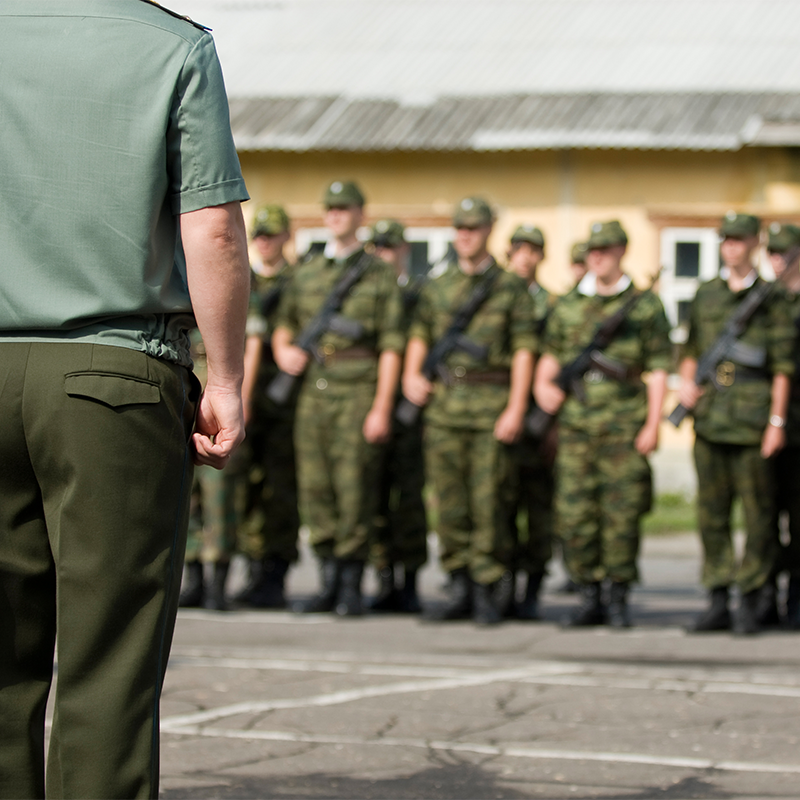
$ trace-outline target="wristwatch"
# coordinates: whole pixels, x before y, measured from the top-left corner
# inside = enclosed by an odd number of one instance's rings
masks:
[[[769,425],[778,428],[786,428],[786,421],[783,417],[776,415],[771,415],[769,419]]]

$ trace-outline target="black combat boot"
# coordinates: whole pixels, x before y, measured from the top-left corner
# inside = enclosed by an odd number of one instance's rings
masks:
[[[442,621],[469,618],[472,610],[472,590],[471,581],[466,569],[457,569],[450,573],[447,589],[447,598],[443,606],[425,612],[425,618],[434,621]]]
[[[260,560],[248,558],[247,565],[247,579],[243,587],[229,599],[235,604],[249,604],[253,592],[262,579],[263,568]]]
[[[790,578],[786,603],[786,611],[785,624],[790,629],[796,630],[800,629],[800,576],[791,575]]]
[[[417,588],[417,569],[404,568],[404,583],[402,588],[399,592],[398,610],[403,613],[414,614],[419,614],[421,611],[421,606],[418,595]]]
[[[320,578],[321,588],[319,593],[305,602],[298,604],[296,610],[302,613],[319,613],[332,611],[335,605],[339,587],[340,577],[340,562],[333,558],[327,558],[320,561]]]
[[[601,583],[579,584],[580,603],[576,610],[561,624],[565,627],[578,627],[600,625],[604,624],[606,619],[605,608],[602,602]]]
[[[258,573],[258,580],[254,583],[247,602],[252,608],[267,609],[281,609],[286,607],[285,590],[284,591],[285,577],[289,568],[289,562],[280,557],[266,558],[260,563]]]
[[[379,586],[377,594],[369,601],[368,606],[371,611],[380,612],[391,612],[399,610],[399,596],[395,586],[395,581],[394,570],[390,565],[379,570],[377,574]]]
[[[528,620],[533,621],[542,619],[539,613],[539,591],[544,577],[543,573],[534,573],[528,575],[524,599],[516,605],[516,618],[523,620]]]
[[[631,626],[631,622],[627,603],[628,589],[628,583],[611,582],[609,591],[608,618],[608,623],[611,627],[618,628],[627,628]]]
[[[745,594],[741,597],[739,606],[735,615],[733,626],[733,632],[740,635],[751,635],[760,632],[761,628],[758,618],[758,610],[760,591],[755,590]]]
[[[361,616],[363,612],[361,585],[364,567],[364,562],[348,560],[340,562],[340,577],[339,588],[335,608],[335,613],[340,616]]]
[[[506,572],[499,580],[491,584],[473,583],[473,620],[480,625],[497,625],[503,620],[513,595],[514,579],[511,572]]]
[[[200,561],[191,561],[186,563],[185,576],[181,589],[179,599],[179,607],[190,608],[203,607],[204,592],[203,565]]]
[[[719,587],[711,590],[709,607],[695,621],[689,628],[689,632],[705,632],[731,629],[731,618],[728,606],[729,596],[728,587]]]
[[[758,593],[756,608],[756,620],[761,628],[774,627],[780,625],[780,619],[777,601],[778,597],[777,584],[776,580],[773,576],[762,586]]]
[[[213,566],[212,580],[204,587],[203,607],[210,610],[224,611],[228,608],[225,596],[225,586],[229,569],[229,562],[215,562]]]

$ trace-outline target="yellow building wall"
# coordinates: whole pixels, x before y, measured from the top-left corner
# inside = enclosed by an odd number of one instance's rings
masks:
[[[728,209],[753,212],[768,219],[800,220],[800,160],[794,152],[777,148],[734,152],[616,151],[602,150],[484,153],[240,153],[241,162],[252,200],[244,211],[249,218],[258,203],[282,202],[297,225],[314,226],[322,224],[320,200],[325,187],[336,178],[357,179],[367,198],[368,219],[393,216],[414,224],[447,225],[453,205],[467,195],[484,195],[497,209],[498,219],[490,244],[496,256],[503,257],[511,231],[522,222],[541,226],[547,239],[546,258],[541,274],[542,284],[558,292],[569,287],[568,256],[572,243],[586,238],[591,222],[619,218],[631,238],[625,266],[641,283],[659,267],[659,229],[669,224],[713,226]]]

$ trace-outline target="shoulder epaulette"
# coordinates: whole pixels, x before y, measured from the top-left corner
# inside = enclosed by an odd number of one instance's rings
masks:
[[[142,0],[142,2],[146,2],[157,7],[174,18],[180,19],[189,23],[198,29],[205,32],[210,32],[212,29],[194,21],[190,17],[179,14],[163,6],[154,0]]]

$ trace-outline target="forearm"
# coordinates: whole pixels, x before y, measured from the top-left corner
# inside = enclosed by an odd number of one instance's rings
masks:
[[[650,375],[647,385],[647,414],[646,425],[656,427],[660,426],[664,401],[666,396],[667,386],[667,372],[664,370],[654,370]]]
[[[514,353],[512,360],[509,396],[507,409],[516,413],[524,414],[528,407],[532,389],[534,359],[531,352],[527,350],[519,350]]]
[[[422,367],[428,352],[428,347],[422,339],[416,338],[411,338],[407,344],[404,371],[404,377],[412,375],[417,375],[421,374]]]
[[[239,390],[243,377],[243,360],[245,325],[248,305],[250,281],[245,228],[239,203],[230,203],[183,214],[180,218],[181,237],[186,258],[188,287],[197,324],[203,339],[207,357],[208,384]]]
[[[245,344],[244,361],[244,377],[242,387],[243,404],[247,405],[252,400],[253,392],[257,378],[263,349],[263,341],[261,336],[254,335],[247,337]]]
[[[771,393],[770,416],[777,416],[785,420],[788,412],[788,407],[791,388],[791,380],[787,375],[779,373],[773,376]]]
[[[380,353],[378,364],[378,373],[376,389],[372,409],[387,414],[391,412],[394,402],[400,375],[402,360],[400,354],[394,351],[387,350]]]

